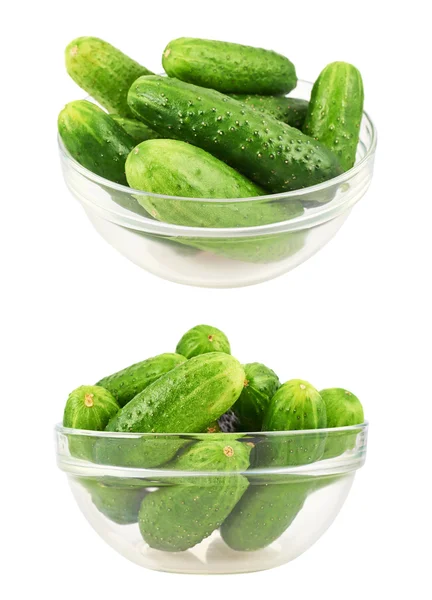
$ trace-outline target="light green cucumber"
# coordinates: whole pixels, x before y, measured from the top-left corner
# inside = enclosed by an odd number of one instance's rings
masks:
[[[273,51],[233,43],[195,38],[179,38],[170,42],[165,49],[162,58],[163,67],[168,75],[186,82],[227,93],[260,94],[280,94],[290,92],[297,84],[297,78],[295,68],[289,59]]]
[[[116,183],[127,185],[125,170],[126,158],[134,146],[134,140],[111,117],[96,105],[85,100],[79,100],[68,103],[58,116],[58,131],[64,145],[72,157],[79,163],[94,173]]]
[[[342,173],[339,161],[328,148],[294,128],[214,90],[206,89],[174,79],[155,76],[144,76],[134,82],[128,94],[128,102],[134,113],[148,125],[163,136],[176,137],[197,146],[219,158],[271,193],[289,191],[321,183]]]
[[[354,165],[360,132],[360,128],[363,112],[364,94],[362,78],[358,69],[349,63],[341,62],[334,62],[325,67],[314,84],[303,131],[329,148],[337,156],[344,171],[348,170]]]
[[[123,525],[133,524],[138,522],[138,514],[143,499],[147,493],[147,488],[143,486],[107,485],[96,479],[89,479],[81,478],[80,482],[89,491],[94,506],[105,516],[110,520],[118,524]]]
[[[139,514],[139,526],[142,537],[150,547],[163,551],[178,552],[191,548],[207,537],[221,525],[240,499],[248,486],[248,479],[239,473],[248,469],[250,446],[232,439],[224,440],[224,433],[220,437],[199,442],[189,448],[178,458],[165,468],[173,470],[204,472],[195,476],[171,478],[167,480],[168,486],[162,487],[146,496],[142,502]],[[204,475],[212,471],[226,474]]]
[[[123,116],[132,116],[127,103],[127,93],[133,82],[140,76],[152,73],[110,44],[101,39],[94,37],[79,37],[70,42],[65,51],[65,59],[67,72],[76,83],[111,113],[117,113]]]
[[[100,380],[96,385],[103,387],[109,391],[116,399],[121,408],[122,407],[160,377],[182,363],[186,361],[185,356],[173,353],[164,353],[135,364]]]
[[[302,129],[306,116],[308,108],[308,101],[301,99],[284,96],[273,96],[229,94],[235,99],[257,110],[271,115],[278,120],[298,129]]]
[[[107,431],[120,431],[160,433],[177,433],[202,432],[233,405],[242,391],[244,379],[244,370],[236,358],[224,353],[214,352],[192,358],[161,377],[131,400],[107,425]]]
[[[348,390],[340,388],[329,388],[320,391],[320,394],[326,406],[327,422],[327,427],[332,428],[346,427],[364,423],[364,413],[362,405],[359,399]],[[355,447],[357,436],[360,430],[356,431],[351,432],[347,431],[337,431],[328,433],[325,450],[323,458],[330,458],[341,455],[346,451]]]
[[[111,114],[111,118],[118,124],[130,135],[136,145],[146,140],[152,139],[156,139],[160,138],[160,135],[143,123],[135,119],[119,116],[121,115]]]
[[[278,377],[274,371],[262,364],[256,362],[244,365],[245,373],[246,376],[243,390],[239,398],[233,407],[233,410],[239,420],[239,431],[245,431],[254,432],[261,431],[264,415],[271,400],[280,386],[280,382]]]
[[[211,352],[223,352],[231,355],[230,344],[225,334],[217,328],[207,325],[198,325],[189,330],[185,333],[177,344],[176,351],[189,359],[193,357]]]

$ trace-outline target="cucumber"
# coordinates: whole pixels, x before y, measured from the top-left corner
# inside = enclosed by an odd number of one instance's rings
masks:
[[[120,407],[112,394],[107,390],[98,386],[81,386],[73,391],[69,396],[65,407],[63,419],[63,426],[69,428],[98,431],[104,430],[110,419],[119,411]]]
[[[176,351],[189,359],[193,357],[211,352],[223,352],[227,354],[231,354],[230,344],[225,334],[217,328],[206,325],[198,325],[189,330],[185,333],[177,344]]]
[[[321,429],[327,427],[326,407],[322,398],[316,389],[306,381],[298,379],[293,379],[283,384],[278,390],[270,402],[264,417],[262,431],[289,431]],[[316,435],[307,434],[270,436],[263,443],[257,444],[254,452],[256,463],[262,466],[268,465],[281,467],[309,464],[318,460],[322,457],[325,448],[326,434],[318,431]]]
[[[93,444],[92,461],[98,464],[104,464],[118,467],[135,468],[154,468],[166,463],[174,458],[178,451],[188,445],[190,442],[175,436],[157,436],[147,436],[135,438],[108,438],[101,437]]]
[[[110,114],[111,118],[127,132],[133,140],[136,145],[146,140],[152,139],[156,139],[160,138],[159,134],[158,134],[153,130],[140,121],[130,118],[123,117],[115,114]]]
[[[195,38],[179,38],[170,42],[165,49],[162,58],[163,67],[168,75],[186,82],[227,93],[258,94],[282,94],[290,92],[297,84],[297,78],[295,68],[289,59],[273,51],[233,43]]]
[[[172,478],[168,487],[161,487],[144,498],[139,513],[139,524],[141,535],[150,547],[160,550],[172,552],[184,551],[194,546],[207,537],[222,524],[248,487],[248,480],[238,472],[248,469],[250,446],[231,439],[225,442],[223,438],[199,442],[185,451],[182,455],[167,467],[174,470],[205,472],[213,471],[234,473],[228,475],[197,475],[188,477]]]
[[[239,398],[233,407],[233,410],[239,420],[239,430],[253,432],[261,431],[264,415],[271,400],[280,386],[280,382],[278,377],[274,371],[262,364],[257,362],[244,365],[245,374],[246,376],[243,390]]]
[[[339,161],[329,149],[296,129],[216,91],[203,88],[177,80],[156,76],[144,76],[133,82],[128,95],[128,102],[134,113],[148,125],[163,136],[175,136],[207,151],[219,158],[268,191],[274,193],[289,191],[320,183],[332,178],[341,173]]]
[[[229,94],[235,99],[261,112],[268,113],[278,120],[298,129],[302,129],[306,116],[308,108],[308,101],[302,99],[280,96],[240,95]]]
[[[76,161],[94,173],[116,183],[127,185],[125,170],[126,158],[134,146],[133,139],[107,114],[93,103],[83,100],[68,103],[60,113],[58,120],[58,130],[61,138],[67,150]]]
[[[121,408],[122,407],[160,377],[182,363],[186,361],[186,357],[173,353],[164,353],[135,364],[102,379],[96,384],[108,390],[116,399]]]
[[[344,171],[350,169],[355,163],[356,153],[360,132],[360,128],[363,112],[364,94],[362,78],[357,68],[350,64],[342,62],[334,62],[325,67],[314,84],[303,131],[329,148],[336,154]]]
[[[362,405],[359,399],[349,391],[341,388],[329,388],[319,392],[326,406],[327,422],[327,427],[334,428],[345,427],[364,423],[364,413]],[[335,431],[328,434],[325,450],[323,458],[330,458],[341,455],[346,451],[355,447],[358,431],[348,432],[345,431],[341,432]]]
[[[279,538],[288,528],[301,510],[308,495],[314,489],[311,481],[287,483],[282,484],[278,483],[275,475],[272,483],[252,483],[220,528],[221,535],[226,544],[232,549],[238,551],[255,551],[266,547]]]
[[[110,421],[107,427],[107,431],[124,431],[158,433],[176,433],[202,432],[232,406],[239,396],[243,387],[244,377],[244,370],[238,361],[229,354],[214,352],[192,358],[161,377],[132,400]]]
[[[75,39],[66,47],[65,54],[66,69],[68,73],[76,83],[111,113],[116,113],[128,117],[132,115],[127,103],[127,94],[130,87],[137,78],[143,75],[151,74],[151,72],[105,41],[95,37],[80,37]]]
[[[138,522],[138,516],[140,507],[143,499],[147,493],[147,488],[134,486],[129,487],[123,486],[106,485],[97,480],[93,479],[86,481],[82,477],[81,482],[90,493],[93,504],[99,511],[110,520],[118,524],[123,525],[133,524]]]

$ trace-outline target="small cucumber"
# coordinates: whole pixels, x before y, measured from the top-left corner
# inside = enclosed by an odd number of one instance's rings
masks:
[[[58,130],[61,138],[67,150],[76,161],[94,173],[111,181],[126,185],[125,164],[128,155],[134,146],[133,139],[106,113],[94,104],[84,100],[70,102],[60,113],[58,120]]]
[[[239,398],[233,407],[233,410],[239,420],[239,430],[253,432],[261,431],[264,415],[271,400],[280,386],[280,382],[278,377],[274,371],[260,363],[249,363],[244,366],[246,376],[243,390]]]
[[[290,92],[297,84],[297,78],[295,68],[289,59],[273,51],[233,43],[195,38],[179,38],[170,42],[164,50],[162,61],[164,69],[169,76],[193,84],[227,93],[258,94],[281,94]]]
[[[130,118],[123,117],[115,114],[110,114],[111,118],[127,132],[133,140],[136,145],[146,140],[153,139],[157,139],[161,136],[140,121]]]
[[[185,333],[177,344],[176,351],[189,359],[193,357],[211,352],[223,352],[227,354],[231,354],[230,344],[225,334],[217,328],[206,325],[199,325],[194,327]]]
[[[313,484],[310,480],[306,481],[280,484],[277,480],[278,476],[274,476],[274,482],[258,483],[252,481],[250,486],[220,528],[221,535],[226,544],[232,549],[238,551],[255,551],[266,547],[279,538],[288,528],[301,510],[308,495],[313,489]]]
[[[123,486],[106,485],[94,479],[86,481],[82,477],[81,482],[86,489],[90,492],[93,504],[98,510],[110,520],[118,524],[123,525],[133,524],[138,522],[138,514],[143,499],[148,492],[146,488],[134,486],[129,487]]]
[[[161,377],[130,401],[107,425],[107,431],[124,431],[158,433],[177,433],[202,432],[232,406],[242,391],[244,379],[244,370],[236,358],[224,353],[214,352],[192,358]]]
[[[157,76],[144,76],[133,82],[128,95],[128,102],[134,113],[148,125],[163,136],[175,136],[207,151],[222,160],[271,193],[280,193],[321,183],[340,174],[341,170],[338,159],[328,148],[294,128],[214,90],[206,89],[174,79]]]
[[[149,436],[127,439],[109,438],[101,437],[97,439],[93,446],[92,461],[99,464],[103,464],[120,467],[133,468],[153,468],[164,464],[173,459],[179,450],[189,444],[190,442],[175,436],[162,436]]]
[[[78,85],[110,112],[119,114],[127,117],[132,115],[127,103],[127,94],[130,87],[137,78],[143,75],[151,74],[151,72],[105,41],[95,37],[79,37],[70,42],[65,51],[65,59],[67,72]]]
[[[151,384],[163,375],[182,363],[186,361],[186,357],[179,354],[169,353],[164,353],[135,364],[102,379],[96,384],[108,390],[116,399],[121,408]]]
[[[197,475],[189,477],[171,478],[169,487],[161,487],[144,498],[139,513],[139,525],[142,537],[152,548],[172,552],[184,551],[198,544],[220,526],[238,502],[248,486],[248,480],[238,472],[248,469],[250,446],[231,439],[225,441],[223,433],[221,438],[198,442],[186,450],[183,454],[167,467],[173,470],[210,472],[215,471],[234,472],[229,475],[219,476]]]
[[[262,431],[289,431],[321,429],[327,427],[326,407],[322,398],[316,389],[305,380],[295,379],[282,384],[270,402],[264,417]],[[255,451],[256,462],[260,465],[287,466],[308,464],[319,460],[323,454],[327,435],[318,431],[315,436],[310,433],[294,435],[290,434],[271,437],[256,446]]]
[[[98,386],[81,386],[73,391],[69,396],[65,407],[63,419],[63,426],[69,428],[98,431],[104,430],[110,419],[119,411],[120,407],[113,395],[107,390]]]
[[[308,108],[308,101],[301,99],[282,96],[270,96],[229,94],[235,99],[261,112],[268,113],[278,120],[298,129],[302,129],[306,116]]]
[[[355,163],[356,153],[360,132],[360,128],[363,112],[364,94],[362,78],[357,68],[350,64],[342,62],[335,62],[326,66],[314,84],[303,131],[326,146],[336,154],[344,171],[350,169]]]
[[[359,399],[353,394],[347,390],[340,388],[329,388],[319,392],[326,406],[327,422],[327,427],[334,428],[345,427],[360,424],[364,422],[364,413],[362,405]],[[342,432],[335,431],[328,434],[325,450],[323,458],[330,458],[341,455],[346,451],[355,447],[356,439],[359,432],[353,431],[352,433],[344,431]]]

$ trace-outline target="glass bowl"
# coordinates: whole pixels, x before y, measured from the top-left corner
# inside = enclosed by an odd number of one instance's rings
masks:
[[[72,159],[59,139],[61,163],[65,181],[72,194],[82,205],[95,228],[106,241],[137,265],[158,276],[179,283],[204,287],[237,287],[255,284],[280,276],[308,259],[333,237],[348,216],[355,203],[364,195],[371,182],[376,144],[376,132],[370,117],[365,112],[361,125],[356,164],[352,169],[325,183],[286,193],[250,198],[222,200],[173,197],[151,194],[113,183],[92,173]],[[226,211],[235,212],[234,220],[230,218],[230,227],[218,227],[190,226],[186,223],[174,224],[157,221],[141,207],[136,198],[151,196],[154,207],[159,203],[175,202],[186,208],[188,202],[198,203],[205,225],[211,212],[213,225],[226,222]],[[300,80],[297,87],[290,95],[309,100],[312,84]],[[262,223],[259,216],[253,226],[244,226],[253,207],[255,215],[266,215]],[[283,216],[289,220],[278,220],[278,216]]]
[[[349,493],[356,471],[366,461],[367,423],[350,427],[302,431],[239,434],[221,433],[187,434],[150,434],[99,432],[68,429],[58,425],[55,430],[58,467],[66,473],[74,496],[85,517],[100,536],[124,557],[146,568],[168,572],[207,574],[252,572],[272,568],[289,562],[313,545],[332,523]],[[228,457],[247,452],[249,466],[246,470],[202,471],[198,464],[193,471],[174,470],[172,460],[192,447],[209,441]],[[202,445],[200,451],[208,452],[209,445]]]

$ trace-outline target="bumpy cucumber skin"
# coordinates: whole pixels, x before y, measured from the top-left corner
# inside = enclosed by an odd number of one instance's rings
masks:
[[[137,523],[139,510],[143,499],[148,492],[145,487],[127,487],[107,486],[96,480],[85,481],[82,479],[81,481],[91,494],[92,502],[99,511],[110,520],[117,524],[124,525]]]
[[[174,458],[178,451],[188,445],[189,441],[172,436],[152,436],[133,439],[99,438],[94,445],[93,449],[92,460],[95,463],[128,468],[153,468],[166,463]]]
[[[306,116],[309,104],[307,100],[282,96],[270,96],[229,94],[235,99],[258,111],[270,114],[278,120],[298,129],[302,129]]]
[[[256,551],[266,547],[279,538],[292,523],[302,508],[308,495],[313,489],[313,485],[310,481],[301,483],[279,484],[276,479],[273,483],[252,483],[220,528],[221,535],[226,544],[232,549],[238,551]]]
[[[119,50],[103,40],[93,37],[80,37],[75,39],[65,48],[65,59],[67,72],[77,84],[110,112],[128,117],[132,115],[127,102],[127,94],[130,87],[137,78],[143,75],[151,74],[151,71],[140,65]]]
[[[274,371],[260,363],[249,363],[244,366],[246,378],[243,390],[233,409],[239,420],[240,425],[238,430],[253,432],[261,431],[264,415],[271,400],[280,386],[280,382],[278,377]]]
[[[326,406],[318,391],[310,384],[304,380],[294,379],[283,384],[273,397],[264,416],[262,428],[263,431],[287,431],[321,429],[327,427]],[[322,457],[325,448],[326,434],[317,431],[317,435],[305,434],[278,436],[270,437],[256,446],[254,453],[256,464],[263,466],[293,466],[307,464],[317,461]]]
[[[327,427],[332,428],[344,427],[364,423],[364,413],[362,405],[359,399],[349,391],[341,388],[330,388],[319,391],[326,406],[327,422]],[[341,455],[346,451],[354,448],[358,432],[335,432],[328,433],[325,450],[323,458],[330,458]]]
[[[104,388],[97,386],[81,386],[73,391],[69,396],[65,407],[63,419],[63,426],[69,428],[99,431],[104,430],[110,419],[118,412],[120,408],[116,400],[112,394]]]
[[[290,92],[297,84],[297,78],[294,65],[285,57],[273,51],[233,43],[195,38],[179,38],[170,42],[165,49],[162,58],[163,67],[168,75],[186,82],[227,93],[260,94],[281,94]]]
[[[139,525],[142,537],[152,548],[172,552],[184,551],[196,545],[218,528],[233,509],[248,487],[248,480],[241,474],[234,473],[228,476],[201,476],[172,478],[170,487],[162,487],[144,498],[139,513]],[[249,465],[249,453],[250,449],[247,445],[231,439],[225,441],[222,433],[222,438],[199,442],[185,451],[182,455],[167,467],[173,470],[194,471],[234,471],[245,471]]]
[[[135,364],[102,379],[96,384],[108,390],[116,399],[121,408],[131,400],[160,377],[186,361],[185,356],[173,353],[164,353]]]
[[[161,377],[132,400],[110,421],[107,427],[107,431],[124,431],[158,433],[177,433],[202,432],[232,406],[239,396],[243,387],[244,377],[244,370],[238,361],[229,354],[214,352],[192,358]]]
[[[135,119],[123,117],[115,114],[110,114],[111,118],[119,125],[130,135],[136,145],[146,140],[155,139],[159,139],[161,136],[142,122]]]
[[[229,341],[225,334],[217,328],[207,325],[199,325],[192,328],[185,333],[177,344],[176,351],[189,359],[193,357],[211,352],[222,352],[227,354],[231,354],[231,350]]]
[[[129,105],[135,114],[160,134],[169,137],[175,136],[202,148],[225,162],[268,191],[275,193],[294,190],[323,182],[340,174],[341,170],[338,159],[328,148],[294,128],[216,91],[202,88],[173,79],[156,76],[140,77],[131,87],[128,96]]]
[[[133,139],[107,114],[93,103],[83,100],[68,103],[58,116],[58,130],[61,138],[67,150],[76,161],[94,173],[109,180],[120,184],[127,185],[125,170],[126,158],[134,146]]]
[[[335,62],[326,66],[317,79],[313,87],[311,98],[303,130],[306,134],[321,142],[335,153],[345,171],[351,168],[355,162],[357,148],[363,111],[364,93],[361,75],[357,68],[347,63],[341,62]]]

